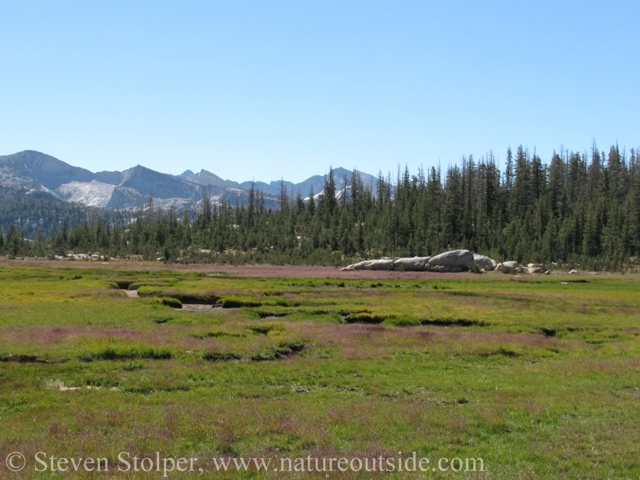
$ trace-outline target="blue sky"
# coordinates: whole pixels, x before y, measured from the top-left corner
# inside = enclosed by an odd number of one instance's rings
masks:
[[[0,155],[33,148],[89,170],[121,170],[139,164],[168,173],[206,169],[231,180],[300,180],[333,167],[357,168],[370,173],[396,171],[398,164],[415,172],[419,166],[449,165],[472,153],[476,159],[491,150],[502,160],[508,146],[536,149],[546,162],[555,149],[589,150],[594,139],[602,151],[615,142],[628,149],[640,146],[640,1],[461,2],[453,1],[174,1],[0,1]]]

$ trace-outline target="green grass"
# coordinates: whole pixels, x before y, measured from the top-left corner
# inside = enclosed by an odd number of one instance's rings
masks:
[[[516,281],[500,274],[436,280],[247,278],[161,270],[122,271],[111,264],[102,268],[0,267],[0,478],[53,478],[30,469],[17,476],[7,470],[2,459],[16,450],[31,458],[40,450],[59,456],[108,457],[115,465],[119,451],[197,457],[206,474],[168,478],[294,478],[256,473],[216,475],[211,457],[379,457],[414,452],[435,462],[441,457],[481,457],[489,472],[458,475],[465,478],[639,478],[640,435],[637,422],[640,397],[640,290],[637,276],[593,276],[574,283],[574,277],[550,276],[529,277]],[[334,474],[329,478],[422,478],[405,474]],[[108,478],[97,474],[68,472],[55,478]],[[453,473],[430,472],[423,478],[451,478]],[[137,289],[141,298],[127,298],[121,288]],[[158,478],[123,473],[115,478]],[[201,307],[194,313],[176,305]]]

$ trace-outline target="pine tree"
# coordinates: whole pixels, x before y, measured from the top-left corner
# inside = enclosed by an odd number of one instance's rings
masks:
[[[11,225],[7,233],[7,250],[9,254],[13,256],[17,256],[21,249],[21,243],[22,245],[21,239],[19,235],[15,226]]]

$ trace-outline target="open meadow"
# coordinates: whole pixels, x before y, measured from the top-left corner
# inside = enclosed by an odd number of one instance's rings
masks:
[[[640,478],[640,277],[636,275],[559,275],[514,277],[502,274],[444,274],[388,272],[342,272],[334,268],[175,266],[146,263],[34,262],[1,260],[0,271],[0,479],[62,478],[69,479],[162,478],[163,472],[116,471],[120,451],[143,457],[198,458],[196,471],[169,472],[167,478],[399,478],[591,479]],[[425,472],[387,471],[280,472],[282,458],[408,459],[413,455],[431,460]],[[67,472],[52,471],[50,457],[107,458],[110,472],[75,471],[70,462]],[[218,458],[271,458],[270,471],[216,471]],[[14,451],[24,455],[27,467],[18,473],[11,472],[4,459]],[[482,459],[483,471],[457,471],[455,459]]]

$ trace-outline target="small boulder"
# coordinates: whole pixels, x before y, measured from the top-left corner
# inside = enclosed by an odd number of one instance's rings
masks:
[[[473,257],[474,263],[481,269],[487,271],[491,271],[495,269],[498,263],[493,259],[487,256],[482,255],[478,254],[474,254]]]
[[[517,261],[506,261],[501,264],[501,271],[504,273],[516,273],[519,268],[519,265]]]
[[[528,263],[530,264],[527,264],[526,272],[530,274],[534,274],[543,273],[548,270],[544,264]]]
[[[437,272],[440,273],[445,273],[450,272],[452,271],[452,267],[447,266],[443,265],[434,265],[436,266],[431,266],[431,271]]]
[[[393,268],[394,270],[415,271],[423,271],[426,263],[430,260],[431,257],[415,257],[411,258],[399,258],[394,261]]]

